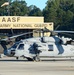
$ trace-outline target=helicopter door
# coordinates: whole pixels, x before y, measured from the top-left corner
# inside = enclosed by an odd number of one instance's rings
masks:
[[[55,54],[54,49],[54,44],[48,44],[48,53],[49,55],[47,56],[54,56],[54,52]]]
[[[20,56],[25,55],[23,54],[24,52],[24,44],[19,44],[19,46],[17,48],[17,54]]]
[[[42,51],[41,56],[45,56],[49,57],[50,56],[54,56],[54,44],[47,44],[46,48],[48,49],[46,51]]]

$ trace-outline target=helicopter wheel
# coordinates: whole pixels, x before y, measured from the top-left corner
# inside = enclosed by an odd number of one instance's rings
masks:
[[[16,57],[17,61],[19,58],[20,57]]]
[[[33,58],[36,62],[40,61],[40,57],[38,56],[36,56]]]

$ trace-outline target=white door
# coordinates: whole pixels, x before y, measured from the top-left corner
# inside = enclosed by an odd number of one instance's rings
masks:
[[[16,50],[16,56],[20,56],[24,55],[24,44],[19,44]]]

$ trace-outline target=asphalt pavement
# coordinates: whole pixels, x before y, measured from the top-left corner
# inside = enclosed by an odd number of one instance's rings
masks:
[[[28,61],[25,59],[21,58],[18,60],[17,60],[13,57],[9,58],[11,57],[2,57],[4,58],[0,58],[0,75],[74,75],[74,60],[54,60],[56,61],[52,60],[43,60],[39,62]]]

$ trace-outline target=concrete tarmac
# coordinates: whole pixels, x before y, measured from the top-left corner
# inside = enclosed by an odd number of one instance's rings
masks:
[[[66,61],[65,60],[63,61],[57,60],[59,61],[45,60],[44,62],[44,60],[40,62],[31,62],[24,59],[21,59],[17,60],[14,58],[4,57],[6,58],[2,57],[4,58],[0,58],[0,75],[74,75],[74,60]]]

